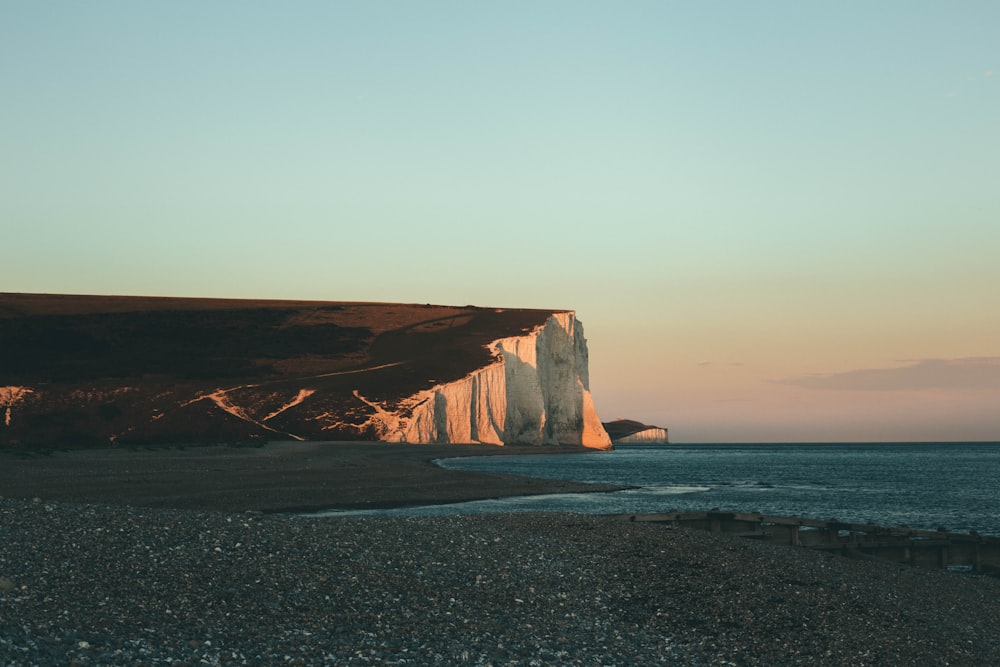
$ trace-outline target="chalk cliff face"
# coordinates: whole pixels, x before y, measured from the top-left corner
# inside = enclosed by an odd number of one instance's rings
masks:
[[[420,443],[569,444],[610,450],[611,442],[595,410],[589,386],[588,353],[582,325],[572,312],[554,313],[544,324],[526,335],[501,338],[489,345],[495,361],[461,379],[420,392],[404,402],[402,413],[381,411],[372,418],[384,440]]]
[[[667,428],[652,427],[615,440],[614,442],[618,444],[665,444],[669,443],[669,438]]]
[[[667,427],[650,426],[634,420],[618,419],[602,424],[610,437],[613,444],[651,445],[656,444],[669,444],[669,433]]]
[[[35,393],[30,388],[15,386],[0,387],[0,408],[4,409],[3,416],[3,426],[10,426],[12,419],[12,409],[24,400],[28,395]]]
[[[611,449],[611,442],[594,409],[589,384],[587,348],[582,326],[571,311],[334,302],[274,302],[151,298],[0,294],[0,445],[104,446],[127,443],[231,442],[253,440],[380,440],[415,443],[561,444]]]

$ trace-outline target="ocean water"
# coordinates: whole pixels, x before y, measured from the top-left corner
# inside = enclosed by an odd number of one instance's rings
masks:
[[[451,458],[437,462],[445,468],[632,486],[631,490],[608,493],[546,495],[377,511],[354,512],[350,514],[401,514],[418,515],[528,511],[559,511],[589,513],[629,513],[718,509],[885,525],[935,530],[941,527],[953,532],[978,531],[983,534],[1000,535],[1000,443],[924,443],[852,444],[711,444],[640,447],[619,446],[615,451],[574,454]]]

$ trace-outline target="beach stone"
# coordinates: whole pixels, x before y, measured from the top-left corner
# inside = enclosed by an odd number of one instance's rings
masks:
[[[51,513],[27,500],[0,500],[0,564],[7,580],[32,584],[30,595],[0,595],[0,664],[272,664],[717,665],[839,665],[1000,664],[1000,579],[844,559],[810,550],[740,541],[734,537],[593,516],[537,514],[424,517],[313,518],[260,515],[249,529],[243,514],[55,503]],[[237,544],[243,547],[214,552],[215,544]]]

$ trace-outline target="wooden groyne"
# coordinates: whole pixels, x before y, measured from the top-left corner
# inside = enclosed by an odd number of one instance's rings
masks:
[[[772,543],[804,547],[857,558],[883,560],[920,567],[973,572],[1000,576],[1000,537],[984,536],[977,533],[952,533],[941,530],[937,531],[915,530],[904,526],[890,527],[842,522],[836,519],[820,520],[712,510],[699,512],[673,512],[650,514],[620,515],[623,520],[649,522],[704,530]]]

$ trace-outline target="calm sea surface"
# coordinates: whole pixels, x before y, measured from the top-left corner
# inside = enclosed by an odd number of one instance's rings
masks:
[[[438,462],[445,468],[634,486],[638,489],[611,493],[549,495],[350,514],[400,514],[417,515],[527,511],[563,511],[585,513],[621,513],[720,509],[881,524],[934,530],[942,526],[953,532],[975,531],[1000,536],[1000,443],[883,443],[875,444],[730,444],[670,445],[663,447],[619,447],[616,451],[573,454],[453,458]]]

